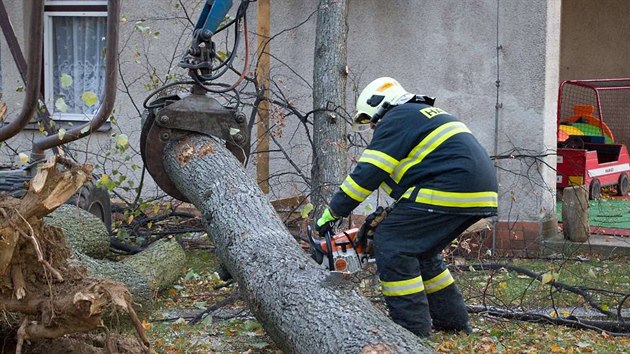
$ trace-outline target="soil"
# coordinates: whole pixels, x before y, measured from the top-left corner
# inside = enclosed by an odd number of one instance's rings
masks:
[[[48,339],[34,341],[30,343],[26,342],[22,349],[22,353],[27,354],[103,354],[108,352],[105,346],[105,336],[96,334],[74,334],[52,340]],[[115,352],[122,354],[139,354],[147,352],[143,345],[137,339],[125,337],[112,333],[110,341]],[[3,336],[3,346],[0,351],[3,353],[10,353],[15,352],[15,332],[7,336]]]

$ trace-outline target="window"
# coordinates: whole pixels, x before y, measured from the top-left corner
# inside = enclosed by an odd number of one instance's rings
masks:
[[[45,8],[44,43],[44,85],[45,97],[48,109],[52,114],[54,119],[69,121],[80,121],[89,120],[98,110],[104,86],[106,18],[107,14],[107,1],[99,0],[69,1],[63,0],[47,0]]]

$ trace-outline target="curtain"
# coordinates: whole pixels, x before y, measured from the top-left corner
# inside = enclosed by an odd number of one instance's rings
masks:
[[[54,16],[53,21],[53,100],[56,101],[59,97],[63,98],[67,106],[66,113],[83,114],[94,114],[100,105],[100,99],[104,85],[104,80],[106,17]],[[82,101],[82,95],[90,91],[95,93],[98,98],[97,103],[89,107]],[[72,77],[72,84],[67,87],[63,87],[61,78],[64,74]]]

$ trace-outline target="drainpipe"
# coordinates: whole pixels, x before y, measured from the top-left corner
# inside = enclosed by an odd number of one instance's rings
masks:
[[[73,128],[66,132],[62,139],[57,135],[48,136],[39,140],[34,141],[32,149],[32,160],[36,161],[45,158],[44,150],[83,138],[99,128],[105,123],[113,110],[115,101],[117,81],[117,65],[118,43],[120,16],[120,0],[109,0],[108,5],[105,62],[106,60],[104,95],[101,105],[98,111],[91,121],[77,127]]]
[[[0,127],[0,142],[8,139],[18,134],[30,121],[38,106],[38,100],[41,81],[41,67],[43,40],[43,25],[44,1],[37,0],[31,2],[32,6],[31,19],[29,27],[27,77],[25,81],[25,96],[21,112],[16,119],[12,120],[8,125]],[[4,3],[0,0],[0,8],[1,24],[7,43],[17,42],[17,39],[10,34],[13,32]],[[18,58],[14,57],[16,65],[20,65]],[[22,63],[25,61],[22,56]],[[9,29],[12,31],[5,30],[5,28]]]
[[[499,140],[498,142],[500,113],[499,112],[502,107],[502,103],[500,101],[500,55],[502,48],[499,41],[499,20],[500,0],[497,0],[496,15],[496,81],[495,80],[496,87],[495,117],[494,142],[494,157],[498,156]],[[492,256],[496,255],[496,244],[498,216],[493,217],[492,242]],[[498,178],[499,170],[495,159],[495,170]]]

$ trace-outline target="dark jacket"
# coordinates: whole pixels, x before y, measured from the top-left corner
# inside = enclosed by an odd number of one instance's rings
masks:
[[[421,103],[407,103],[392,108],[382,118],[376,128],[371,142],[362,155],[355,169],[345,180],[337,193],[333,196],[330,207],[335,215],[346,216],[380,186],[401,203],[414,203],[417,208],[431,212],[487,216],[496,215],[497,205],[497,185],[495,168],[487,153],[464,124],[455,117],[438,108]]]

